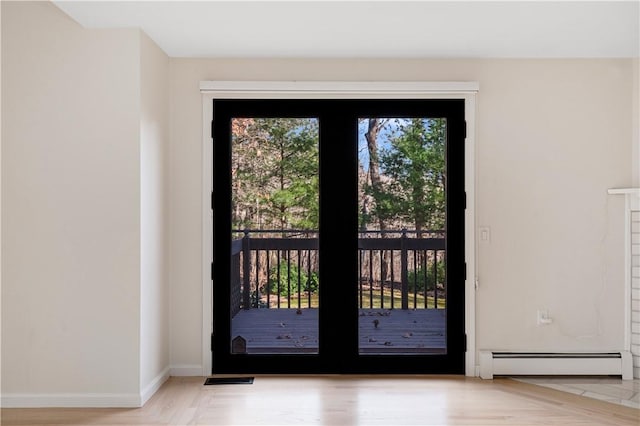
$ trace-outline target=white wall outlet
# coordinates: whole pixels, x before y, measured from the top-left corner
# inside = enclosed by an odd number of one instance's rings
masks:
[[[539,326],[542,325],[547,325],[552,323],[553,321],[550,316],[548,310],[538,310],[537,313],[537,323]]]

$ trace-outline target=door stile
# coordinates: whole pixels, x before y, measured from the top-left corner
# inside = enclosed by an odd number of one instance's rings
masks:
[[[342,108],[335,108],[321,117],[320,146],[320,279],[323,284],[320,293],[320,352],[327,366],[334,372],[344,372],[349,369],[350,361],[357,355],[357,338],[358,332],[356,304],[357,298],[357,288],[351,284],[357,280],[357,147],[354,141],[357,137],[357,121]]]

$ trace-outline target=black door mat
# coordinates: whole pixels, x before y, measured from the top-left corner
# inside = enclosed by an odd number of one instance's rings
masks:
[[[204,385],[218,385],[239,384],[253,384],[254,377],[228,377],[226,378],[207,378]]]

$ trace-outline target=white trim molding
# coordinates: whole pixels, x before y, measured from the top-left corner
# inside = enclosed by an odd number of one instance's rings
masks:
[[[205,376],[212,375],[212,350],[211,345],[213,329],[213,286],[212,282],[213,248],[213,214],[211,203],[213,187],[213,155],[212,132],[213,106],[213,96],[202,94],[202,122],[203,126],[202,135],[203,140],[202,151],[202,232],[201,237],[202,251],[202,280],[203,284],[202,305],[202,354],[200,375]],[[174,366],[172,370],[185,366]],[[191,374],[181,374],[187,376]]]
[[[113,393],[49,393],[45,394],[39,393],[6,393],[2,394],[0,408],[138,408],[144,405],[170,377],[170,370],[168,366],[146,386],[139,394]]]
[[[634,195],[637,200],[639,196],[640,198],[640,188],[613,188],[608,190],[609,195],[625,195],[629,198],[634,198]]]
[[[624,222],[624,246],[624,250],[625,304],[625,320],[624,343],[624,348],[627,352],[631,350],[631,272],[632,265],[631,252],[631,210],[640,210],[640,188],[613,188],[608,190],[608,195],[624,195],[625,199]]]
[[[2,394],[2,408],[138,408],[142,406],[141,395],[137,394],[97,393],[63,393],[41,394],[13,394]]]
[[[217,99],[230,98],[286,98],[294,97],[317,98],[337,98],[346,97],[364,99],[373,97],[416,98],[427,96],[431,97],[435,94],[470,93],[476,93],[479,89],[479,84],[475,82],[357,82],[337,81],[333,82],[323,81],[296,81],[292,82],[274,81],[201,81],[200,86],[201,94],[214,94]]]
[[[214,99],[399,99],[465,99],[465,120],[467,124],[467,136],[465,148],[465,189],[467,197],[467,209],[465,215],[465,259],[467,266],[467,279],[465,283],[465,330],[467,338],[467,350],[465,362],[465,371],[467,376],[477,376],[476,352],[475,285],[476,274],[475,173],[475,161],[476,98],[480,83],[471,81],[433,82],[390,82],[308,81],[201,81],[200,86],[202,97],[202,183],[202,276],[203,290],[202,365],[201,374],[206,377],[212,373],[212,354],[210,346],[213,319],[212,300],[213,295],[211,278],[212,240],[212,214],[209,202],[212,190],[213,150],[211,139],[211,127]]]
[[[207,376],[211,374],[210,368],[207,373],[203,375],[203,369],[202,365],[174,365],[176,366],[171,366],[170,371],[170,377],[202,377]]]
[[[160,388],[170,377],[170,369],[171,368],[167,367],[159,374],[141,391],[140,400],[140,406],[143,406]]]
[[[607,190],[609,195],[622,195],[625,197],[624,220],[624,291],[625,298],[624,307],[624,349],[631,352],[632,346],[632,267],[632,243],[631,239],[632,227],[631,219],[632,211],[636,211],[640,210],[640,188],[615,188]]]

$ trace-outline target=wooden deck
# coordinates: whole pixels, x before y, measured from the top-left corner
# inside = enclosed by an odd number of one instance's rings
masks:
[[[359,345],[361,354],[377,354],[384,353],[439,354],[445,352],[445,309],[427,309],[405,310],[362,309],[359,314]],[[247,353],[253,354],[290,353],[313,353],[318,351],[318,309],[301,309],[302,314],[297,314],[295,309],[250,309],[241,311],[232,319],[232,337],[241,336],[247,341]]]

